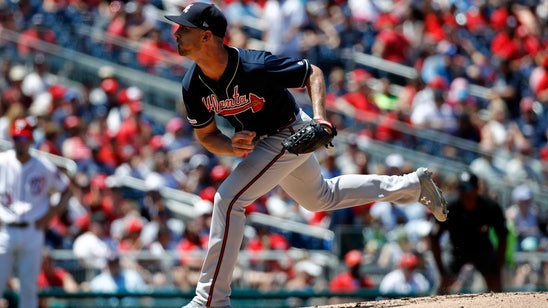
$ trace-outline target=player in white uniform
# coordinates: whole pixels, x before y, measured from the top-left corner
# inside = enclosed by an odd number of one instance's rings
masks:
[[[44,244],[45,230],[53,217],[65,209],[68,201],[72,194],[69,186],[70,182],[68,177],[47,160],[31,155],[29,150],[33,143],[33,128],[29,121],[21,118],[14,121],[11,127],[10,133],[14,143],[14,148],[0,153],[0,296],[4,291],[14,268],[20,281],[19,308],[38,308],[38,293],[37,278],[40,272],[42,251]],[[58,205],[50,206],[50,196],[51,192],[62,192]]]

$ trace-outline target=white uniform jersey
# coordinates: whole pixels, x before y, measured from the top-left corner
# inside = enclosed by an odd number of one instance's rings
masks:
[[[69,178],[48,160],[33,156],[29,161],[24,164],[17,160],[14,150],[8,150],[0,154],[0,220],[5,223],[18,222],[34,222],[47,213],[50,203],[50,191],[63,191],[69,186]]]

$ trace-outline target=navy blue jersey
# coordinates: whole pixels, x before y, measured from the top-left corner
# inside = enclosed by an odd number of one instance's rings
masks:
[[[288,88],[295,88],[304,87],[307,79],[312,70],[309,61],[305,59],[282,58],[265,51],[239,49],[227,46],[229,58],[227,67],[218,82],[204,75],[195,63],[183,78],[182,92],[183,100],[186,109],[189,122],[195,128],[204,127],[211,123],[215,114],[226,118],[236,131],[247,130],[256,132],[258,136],[275,133],[277,129],[287,124],[296,113],[298,107]]]

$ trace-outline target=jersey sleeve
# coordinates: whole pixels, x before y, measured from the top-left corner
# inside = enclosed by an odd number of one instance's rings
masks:
[[[60,169],[48,160],[46,159],[41,159],[42,163],[48,171],[48,184],[49,182],[48,188],[55,191],[59,192],[63,192],[68,188],[70,181],[67,175],[63,173]]]
[[[265,74],[266,72],[265,80],[267,80],[273,85],[283,88],[301,88],[305,86],[306,82],[312,71],[310,62],[306,59],[298,59],[286,57],[280,57],[267,53],[265,57]]]
[[[192,127],[197,128],[205,127],[214,120],[214,113],[206,108],[204,103],[201,101],[204,93],[200,93],[201,85],[193,84],[197,82],[197,77],[193,78],[195,74],[195,67],[192,67],[185,75],[182,82],[182,99],[185,107],[187,119],[189,123]]]
[[[205,127],[213,121],[214,117],[214,113],[207,110],[202,103],[194,104],[190,103],[191,101],[200,100],[201,98],[196,97],[189,93],[185,95],[185,91],[183,89],[183,100],[187,116],[187,120],[192,127],[197,128]]]

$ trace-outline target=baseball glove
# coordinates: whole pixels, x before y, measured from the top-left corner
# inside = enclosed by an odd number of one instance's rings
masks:
[[[290,152],[296,154],[309,153],[316,150],[322,146],[329,147],[333,147],[332,140],[337,134],[336,128],[329,122],[321,120],[311,120],[292,135],[286,138],[282,141],[282,145]]]

